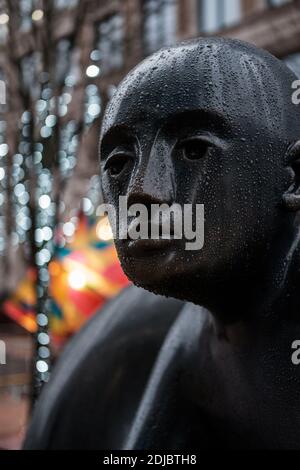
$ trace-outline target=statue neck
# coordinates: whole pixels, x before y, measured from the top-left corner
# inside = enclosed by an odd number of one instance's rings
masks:
[[[244,335],[249,337],[276,334],[286,334],[290,331],[296,340],[297,332],[300,341],[300,229],[295,235],[292,241],[286,248],[270,259],[270,265],[266,267],[263,276],[257,275],[257,282],[248,285],[246,289],[239,286],[237,294],[232,303],[229,295],[227,293],[227,302],[220,306],[223,315],[214,314],[216,327],[228,336],[236,339],[242,330]],[[232,315],[233,321],[223,321]]]

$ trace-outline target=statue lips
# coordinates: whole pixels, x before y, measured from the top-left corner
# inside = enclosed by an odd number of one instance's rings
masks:
[[[175,238],[169,237],[171,238],[148,239],[144,239],[130,240],[127,246],[127,248],[130,252],[131,255],[136,256],[147,256],[156,254],[161,256],[163,251],[170,248],[173,244]]]
[[[140,221],[136,218],[131,221],[128,230],[129,237],[128,241],[127,248],[133,255],[140,256],[146,256],[158,252],[161,256],[161,251],[169,248],[173,245],[175,240],[182,238],[181,234],[175,228],[172,222],[170,225],[170,229],[166,230],[164,226],[156,221],[150,219],[148,222],[148,228],[149,238],[144,238],[132,239],[130,236],[130,231],[138,226]],[[154,233],[155,231],[155,236],[151,237],[151,228]]]

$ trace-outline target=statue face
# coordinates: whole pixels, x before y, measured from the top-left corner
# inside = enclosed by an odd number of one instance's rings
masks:
[[[272,247],[290,216],[280,208],[282,195],[291,182],[284,156],[292,138],[288,134],[292,128],[289,111],[282,110],[282,93],[277,90],[276,70],[272,70],[273,61],[281,68],[276,59],[249,46],[224,40],[204,40],[185,44],[159,52],[142,63],[127,76],[114,96],[106,112],[101,133],[101,164],[102,184],[105,201],[114,205],[117,210],[119,196],[128,196],[128,205],[139,203],[149,206],[153,204],[203,204],[205,216],[205,240],[202,250],[186,251],[186,239],[136,241],[116,240],[116,246],[123,269],[133,282],[155,292],[204,304],[211,295],[216,296],[215,288],[223,283],[241,280],[248,282],[250,277],[261,270],[272,254]],[[263,84],[264,69],[268,69],[268,88]]]

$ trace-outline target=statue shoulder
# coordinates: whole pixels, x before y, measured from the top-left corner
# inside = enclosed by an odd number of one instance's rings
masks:
[[[55,367],[50,382],[46,385],[36,406],[25,444],[26,448],[40,449],[47,448],[105,448],[118,447],[118,442],[122,440],[128,424],[133,417],[154,363],[163,342],[171,326],[176,319],[183,305],[180,301],[155,295],[137,287],[130,286],[98,312],[70,342]]]

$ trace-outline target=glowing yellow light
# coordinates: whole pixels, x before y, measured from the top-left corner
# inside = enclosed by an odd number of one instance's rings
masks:
[[[32,14],[32,20],[35,21],[39,21],[43,18],[44,14],[44,12],[40,9],[36,9],[38,10],[34,10]]]
[[[96,233],[99,239],[106,241],[112,240],[113,236],[112,230],[108,220],[107,218],[106,218],[99,221],[96,228]]]
[[[9,22],[9,18],[8,14],[4,13],[2,14],[0,14],[0,25],[4,25],[8,23]]]
[[[80,290],[85,287],[86,283],[86,277],[84,273],[80,270],[73,270],[75,271],[71,271],[68,276],[68,280],[70,287],[76,290]]]
[[[53,261],[49,263],[48,269],[51,276],[57,276],[61,273],[61,269],[59,263],[55,261]]]

